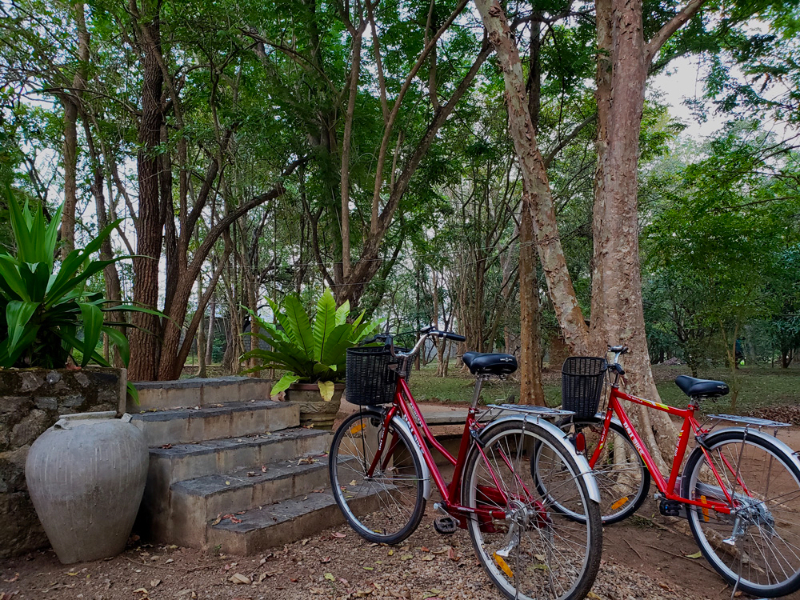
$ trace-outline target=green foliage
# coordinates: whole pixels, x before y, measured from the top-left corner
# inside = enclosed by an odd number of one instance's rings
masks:
[[[8,188],[6,198],[16,249],[14,254],[0,250],[0,367],[29,367],[64,368],[74,348],[81,353],[80,366],[85,366],[91,362],[104,366],[111,366],[96,350],[102,334],[107,334],[112,345],[117,347],[126,366],[130,354],[126,336],[110,325],[123,326],[123,323],[104,323],[103,314],[110,311],[119,312],[141,311],[159,315],[153,311],[133,306],[112,306],[99,294],[86,290],[88,279],[119,259],[100,261],[90,259],[119,221],[110,224],[83,250],[73,250],[60,265],[56,265],[57,236],[60,223],[61,207],[47,224],[41,205],[32,211],[27,202],[21,206]],[[82,339],[77,333],[83,331]]]
[[[258,348],[243,354],[242,361],[254,358],[263,362],[260,366],[250,370],[277,369],[288,371],[272,388],[272,393],[277,394],[287,389],[294,382],[318,383],[323,399],[330,401],[333,394],[332,382],[344,380],[345,375],[346,351],[376,331],[381,321],[363,321],[364,311],[351,323],[346,322],[351,308],[348,301],[337,307],[330,289],[326,289],[317,302],[315,315],[311,318],[306,312],[299,297],[295,295],[288,295],[281,306],[267,299],[280,327],[267,322],[251,310],[250,314],[260,327],[260,332],[251,334],[269,346],[269,350]]]

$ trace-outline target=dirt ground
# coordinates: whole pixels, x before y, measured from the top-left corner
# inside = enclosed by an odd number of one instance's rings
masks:
[[[418,531],[402,546],[392,548],[367,544],[346,526],[324,530],[315,536],[256,557],[215,556],[187,548],[136,545],[114,559],[69,566],[61,565],[51,550],[0,562],[0,599],[70,599],[102,600],[119,599],[187,599],[200,598],[287,600],[311,598],[406,598],[412,600],[500,598],[479,566],[467,534],[461,531],[451,536],[440,536],[432,529],[432,505]],[[687,558],[697,550],[691,537],[655,526],[673,527],[661,516],[650,517],[656,506],[646,504],[635,519],[605,529],[604,560],[590,598],[606,600],[662,599],[667,600],[703,599],[720,600],[731,597],[731,590],[703,559]]]
[[[0,600],[45,599],[59,600],[164,599],[190,600],[197,598],[288,600],[300,599],[403,598],[414,600],[500,598],[476,560],[467,532],[459,531],[450,536],[440,536],[432,528],[433,504],[432,500],[420,528],[401,546],[393,548],[367,543],[346,526],[322,529],[317,535],[254,557],[219,556],[187,548],[153,546],[136,543],[117,558],[70,566],[61,565],[52,551],[44,551],[0,562]],[[723,600],[731,597],[732,590],[703,558],[689,558],[698,551],[693,539],[681,531],[681,521],[660,516],[655,502],[649,499],[633,518],[604,529],[603,562],[591,595],[592,600],[687,599]],[[795,427],[779,436],[794,448],[800,448],[800,428]],[[800,600],[800,593],[787,597]]]

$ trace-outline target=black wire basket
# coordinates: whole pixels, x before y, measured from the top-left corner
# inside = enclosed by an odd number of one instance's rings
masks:
[[[413,356],[406,359],[392,357],[389,347],[382,346],[378,347],[355,347],[347,350],[346,365],[346,398],[348,402],[359,405],[378,405],[391,403],[394,395],[398,374],[402,375],[405,379],[409,380]],[[395,347],[395,352],[409,352],[406,348]]]
[[[570,357],[564,363],[562,369],[562,409],[574,412],[576,418],[589,417],[596,415],[603,390],[604,378],[607,368],[607,364],[605,358],[591,357]]]

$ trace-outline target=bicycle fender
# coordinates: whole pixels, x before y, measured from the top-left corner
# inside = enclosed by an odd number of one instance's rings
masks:
[[[431,475],[423,454],[419,447],[420,441],[414,436],[413,432],[407,422],[401,416],[396,416],[392,418],[392,423],[400,430],[407,434],[409,439],[415,442],[413,450],[417,453],[422,468],[423,490],[423,494],[426,501],[430,498],[431,492]]]
[[[499,425],[511,422],[518,422],[523,429],[527,426],[531,431],[536,427],[543,428],[553,435],[567,453],[572,455],[578,467],[580,474],[586,485],[590,499],[599,504],[600,500],[600,492],[592,471],[585,456],[578,454],[569,439],[568,434],[549,421],[539,418],[524,418],[517,415],[509,415],[495,420],[482,431],[481,438],[488,437],[493,429]]]
[[[763,441],[766,441],[776,446],[779,451],[783,451],[790,461],[800,470],[800,460],[793,449],[780,439],[761,431],[739,427],[727,427],[708,434],[704,438],[703,443],[709,445],[713,443],[718,436],[733,431],[744,434],[746,429],[748,438],[756,438]],[[699,445],[692,450],[692,454],[702,452],[702,447]],[[689,458],[692,458],[690,453]]]

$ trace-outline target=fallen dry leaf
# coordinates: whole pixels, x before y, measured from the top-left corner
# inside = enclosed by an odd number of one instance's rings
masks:
[[[250,578],[240,573],[236,573],[228,580],[235,584],[243,584],[241,585],[251,584]]]
[[[162,449],[168,449],[172,448],[173,445],[170,443],[168,443],[161,446]]]
[[[323,563],[323,564],[331,562],[331,557],[325,557],[321,559],[321,563]]]
[[[158,586],[161,582],[161,580],[157,579],[153,580],[151,580],[150,584],[152,589]]]
[[[324,579],[331,581],[335,581],[335,578],[332,573],[325,573],[324,575]]]
[[[338,532],[336,532],[332,534],[333,539],[334,538],[339,538],[339,539],[347,537],[346,536],[346,534]]]
[[[7,583],[13,583],[19,580],[19,574],[17,571],[14,576],[11,578],[2,580],[5,581]]]
[[[267,466],[266,465],[262,465],[261,468],[262,473],[266,473],[267,470]]]
[[[448,555],[449,559],[455,561],[459,560],[459,557],[456,552],[454,548],[450,547],[448,551]]]

